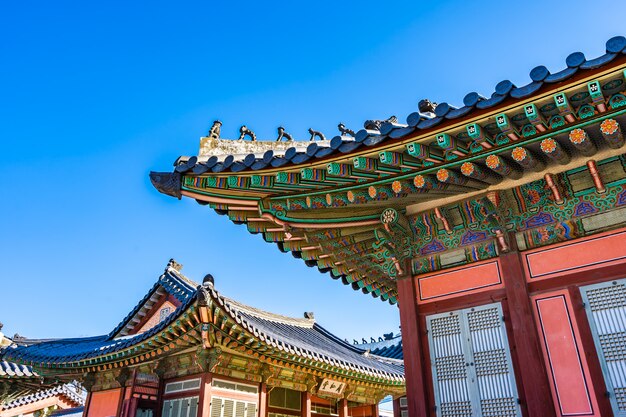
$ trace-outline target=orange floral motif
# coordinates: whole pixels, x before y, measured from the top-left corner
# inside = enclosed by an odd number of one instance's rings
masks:
[[[522,147],[515,147],[512,152],[512,156],[515,161],[522,161],[527,158],[528,155],[526,150]]]
[[[579,128],[575,129],[573,129],[569,134],[569,138],[572,143],[576,144],[580,144],[584,142],[587,136],[585,131]]]
[[[489,155],[486,159],[486,164],[489,168],[493,169],[497,169],[501,164],[500,162],[500,158],[496,155]]]
[[[348,191],[347,194],[347,198],[350,202],[354,202],[355,200],[355,196],[353,191]]]
[[[613,134],[619,130],[619,126],[615,119],[606,119],[601,123],[600,128],[601,132],[605,134],[609,135]]]
[[[330,194],[326,194],[326,202],[328,205],[332,205],[332,200],[333,202],[332,195]]]
[[[442,168],[438,170],[436,175],[438,180],[442,182],[444,182],[448,180],[450,175],[448,170],[443,168]]]
[[[469,176],[473,174],[475,170],[475,165],[470,162],[466,162],[462,164],[461,169],[462,174]]]
[[[541,146],[540,144],[541,150],[545,153],[551,153],[555,151],[557,147],[557,144],[555,140],[551,138],[547,138],[543,140],[542,139]]]
[[[392,182],[392,189],[394,193],[399,194],[402,190],[402,186],[401,182],[397,180]]]
[[[374,186],[370,186],[369,188],[368,186],[368,193],[371,198],[375,198],[377,194],[377,191],[375,187]]]
[[[423,188],[425,185],[425,178],[421,175],[416,175],[413,181],[414,185],[418,188]]]

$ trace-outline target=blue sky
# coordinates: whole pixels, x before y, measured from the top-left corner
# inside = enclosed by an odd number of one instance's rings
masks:
[[[426,2],[255,2],[29,2],[5,2],[0,8],[0,140],[2,144],[0,218],[0,316],[6,334],[18,333],[31,337],[72,337],[107,333],[118,323],[151,286],[172,256],[185,265],[183,272],[196,281],[209,272],[215,276],[218,290],[245,303],[282,314],[301,316],[304,311],[314,311],[319,323],[347,339],[375,336],[399,329],[398,309],[355,291],[305,265],[193,201],[179,201],[159,194],[149,185],[149,170],[170,171],[177,156],[196,154],[199,140],[217,117],[224,123],[221,136],[235,138],[242,123],[254,130],[259,138],[273,139],[280,124],[297,138],[305,139],[309,126],[334,136],[338,121],[357,131],[365,119],[397,115],[402,122],[422,98],[459,105],[470,90],[490,96],[496,83],[506,78],[521,86],[529,82],[528,71],[541,63],[554,72],[563,68],[567,54],[580,50],[590,58],[603,54],[606,39],[624,33],[625,4],[600,0],[592,2],[486,2],[448,1]]]

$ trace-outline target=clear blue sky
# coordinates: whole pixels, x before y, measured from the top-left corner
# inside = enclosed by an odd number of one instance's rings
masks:
[[[305,311],[314,311],[319,322],[343,338],[367,337],[398,330],[398,309],[334,281],[232,223],[190,200],[177,201],[153,190],[147,177],[150,170],[170,171],[177,156],[196,154],[199,140],[216,117],[223,121],[223,137],[236,137],[241,123],[253,129],[259,138],[273,139],[280,124],[301,140],[310,126],[332,136],[339,121],[356,130],[368,119],[396,115],[403,121],[423,97],[460,105],[465,94],[473,90],[489,96],[498,81],[509,78],[518,85],[527,84],[529,70],[542,63],[555,72],[563,68],[566,55],[579,49],[591,59],[603,53],[606,39],[626,32],[624,3],[612,1],[518,2],[488,1],[476,6],[470,1],[396,2],[290,2],[278,3],[195,1],[173,2],[46,2],[14,1],[0,5],[0,133],[2,160],[0,167],[0,318],[8,335],[18,332],[29,337],[69,337],[107,333],[119,322],[151,286],[172,256],[185,265],[184,272],[196,281],[209,271],[215,276],[218,290],[243,302],[282,314],[299,316]]]

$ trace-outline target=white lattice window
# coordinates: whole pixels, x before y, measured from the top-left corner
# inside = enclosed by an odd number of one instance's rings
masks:
[[[254,402],[243,401],[213,396],[211,399],[211,404],[210,417],[257,417],[257,404]]]
[[[509,347],[503,322],[501,305],[497,303],[478,307],[429,316],[427,322],[437,415],[443,417],[479,416],[486,417],[517,417],[521,416],[516,385],[510,357]]]
[[[171,382],[166,384],[164,393],[167,394],[199,389],[201,384],[200,378],[195,378],[197,379],[192,379],[183,381]]]
[[[197,417],[198,403],[198,396],[190,397],[168,400],[163,401],[163,408],[162,417]]]
[[[581,290],[594,340],[595,345],[601,365],[609,397],[615,417],[626,417],[626,279],[609,282],[582,287]]]

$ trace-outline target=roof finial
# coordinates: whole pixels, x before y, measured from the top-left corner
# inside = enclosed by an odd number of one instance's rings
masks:
[[[304,318],[312,320],[314,319],[314,312],[305,312],[304,314]]]
[[[288,133],[285,131],[284,127],[280,126],[279,128],[278,126],[278,136],[276,140],[277,142],[280,141],[284,138],[288,141],[293,141],[293,137]]]
[[[206,274],[204,278],[203,279],[203,286],[214,286],[214,277],[210,274]]]
[[[247,126],[243,125],[240,129],[240,135],[238,139],[240,141],[244,140],[245,136],[248,136],[253,142],[257,140],[256,136],[254,132],[247,128]]]
[[[179,272],[182,270],[183,266],[183,265],[175,261],[173,258],[169,260],[166,270],[170,268],[175,270]]]

